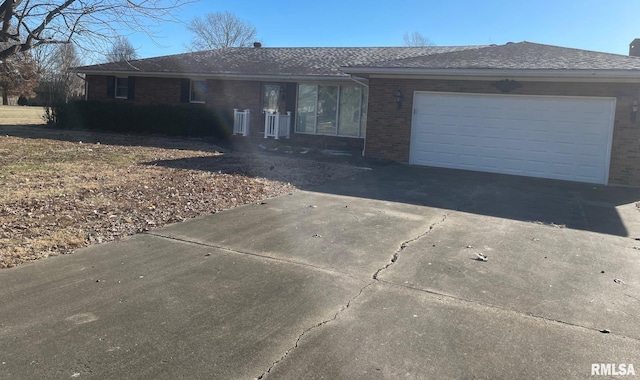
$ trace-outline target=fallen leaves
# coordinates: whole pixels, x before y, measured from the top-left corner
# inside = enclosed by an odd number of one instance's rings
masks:
[[[198,216],[214,213],[240,205],[261,202],[265,199],[291,192],[297,188],[320,184],[327,180],[353,175],[357,170],[353,166],[249,152],[220,153],[218,148],[198,140],[186,141],[156,137],[136,138],[139,145],[133,146],[126,135],[96,135],[92,138],[100,138],[100,143],[90,143],[90,136],[85,136],[80,144],[71,132],[65,131],[64,138],[28,138],[0,136],[0,185],[4,189],[0,194],[0,268],[12,267],[22,263],[54,255],[70,253],[80,247],[113,240]]]

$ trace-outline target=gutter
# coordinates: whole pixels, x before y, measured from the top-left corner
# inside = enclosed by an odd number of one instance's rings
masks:
[[[560,80],[604,82],[640,82],[640,69],[620,70],[574,69],[457,69],[453,68],[441,69],[411,68],[366,67],[341,67],[342,71],[350,75],[359,74],[364,78],[379,77],[422,77],[427,76],[436,78],[459,79],[480,79],[509,77],[521,80],[556,81]]]
[[[367,79],[350,74],[350,79],[366,88],[368,94],[369,89],[369,85]],[[365,132],[365,135],[363,143],[363,147],[361,155],[363,157],[365,156],[366,144],[366,138],[367,134]],[[368,95],[367,98],[368,100]]]
[[[273,81],[277,80],[284,81],[298,82],[303,81],[347,81],[351,79],[345,75],[338,76],[334,75],[270,75],[258,74],[254,75],[238,74],[229,74],[221,73],[217,74],[205,73],[166,72],[119,71],[117,70],[88,70],[76,69],[75,72],[87,75],[128,76],[143,77],[170,78],[210,79],[243,80],[252,80]]]

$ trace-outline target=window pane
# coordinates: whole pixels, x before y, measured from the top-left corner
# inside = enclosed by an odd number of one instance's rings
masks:
[[[191,84],[191,102],[204,102],[205,100],[206,88],[206,81],[192,81]]]
[[[318,88],[317,117],[317,134],[330,134],[335,135],[337,130],[336,127],[337,123],[336,123],[338,100],[338,86],[325,86],[319,85]]]
[[[125,100],[128,96],[128,78],[116,78],[116,90],[115,97],[118,98],[125,98]]]
[[[317,87],[314,85],[309,85],[299,84],[298,99],[296,117],[296,131],[307,133],[315,133],[315,121],[316,99]]]
[[[339,135],[350,136],[359,136],[361,106],[360,108],[362,94],[361,87],[353,86],[343,86],[340,90],[339,126]]]

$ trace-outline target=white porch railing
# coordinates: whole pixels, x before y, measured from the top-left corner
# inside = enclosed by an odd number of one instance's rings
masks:
[[[243,111],[239,111],[238,109],[234,109],[234,121],[233,134],[242,134],[244,137],[249,135],[250,111],[248,108]]]
[[[287,115],[281,115],[279,112],[273,113],[266,112],[265,117],[265,129],[264,138],[270,137],[274,137],[276,139],[283,137],[290,138],[291,112],[287,112]]]

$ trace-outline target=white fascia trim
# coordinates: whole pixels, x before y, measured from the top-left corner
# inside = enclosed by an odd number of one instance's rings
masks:
[[[218,74],[196,73],[160,72],[117,71],[99,70],[78,70],[75,72],[87,75],[127,76],[146,77],[174,78],[205,79],[247,80],[278,81],[300,82],[317,81],[337,81],[342,82],[351,81],[350,76],[323,76],[285,75],[256,75],[234,74]]]
[[[626,82],[640,82],[640,70],[562,70],[558,69],[528,70],[486,69],[430,69],[408,68],[351,68],[346,67],[341,68],[344,72],[352,75],[357,74],[363,75],[370,78],[378,78],[405,77],[409,78],[426,77],[431,77],[441,79],[476,79],[499,78],[512,78],[520,80],[536,80],[540,81],[575,80],[601,82],[617,82],[621,81]]]

